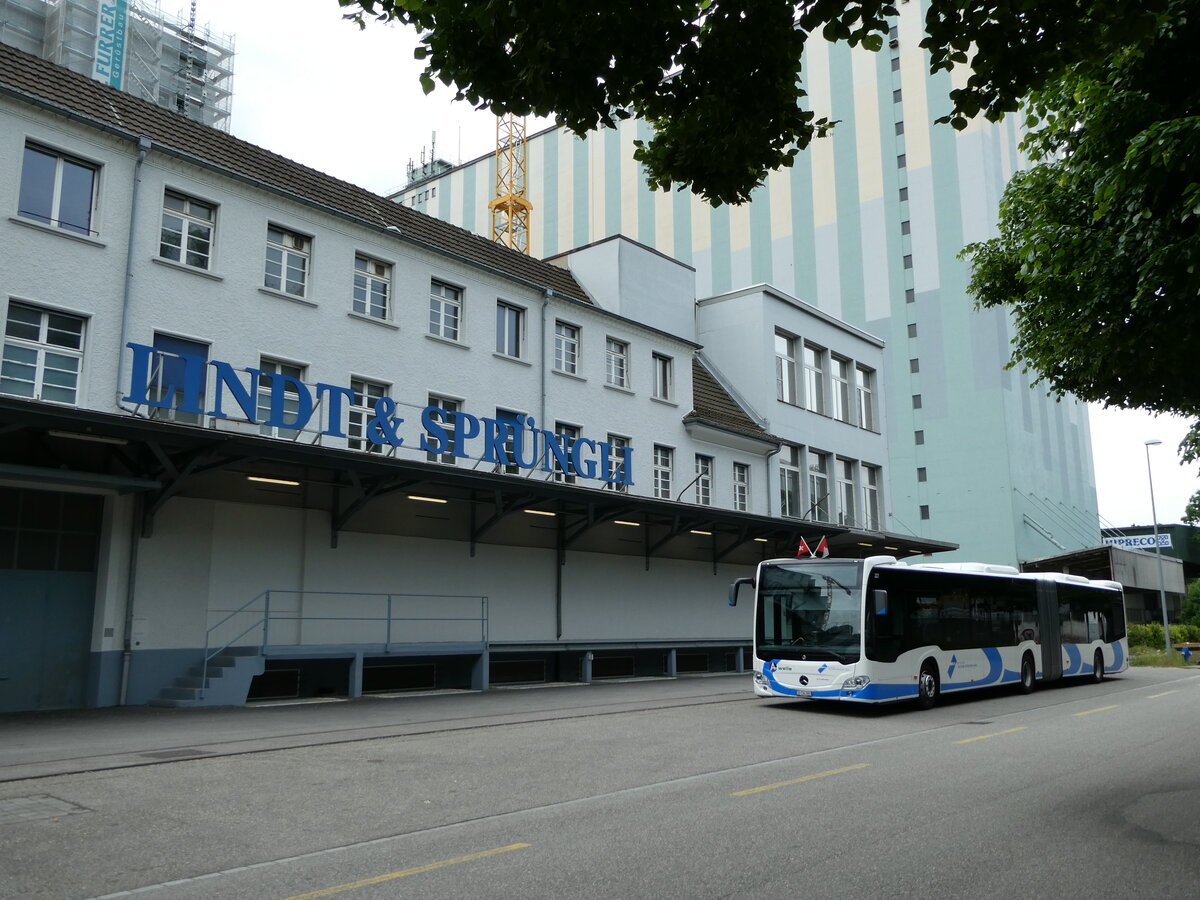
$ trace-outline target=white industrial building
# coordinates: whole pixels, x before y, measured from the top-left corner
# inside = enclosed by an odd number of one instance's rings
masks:
[[[0,711],[159,702],[238,703],[249,697],[337,694],[739,669],[750,637],[749,610],[725,605],[727,583],[763,557],[793,554],[801,536],[843,555],[930,553],[953,545],[889,532],[881,340],[765,284],[697,300],[694,270],[631,240],[612,237],[541,262],[23,52],[0,46],[0,164],[8,208],[0,223],[0,315],[5,323],[0,401]]]

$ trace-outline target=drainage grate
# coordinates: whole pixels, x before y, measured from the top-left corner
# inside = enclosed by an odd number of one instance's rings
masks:
[[[212,751],[205,751],[197,749],[178,749],[143,753],[139,755],[149,758],[158,759],[174,759],[212,755]]]
[[[18,822],[48,819],[71,814],[90,811],[86,808],[48,795],[30,795],[30,796],[11,798],[0,800],[0,824],[8,824]]]

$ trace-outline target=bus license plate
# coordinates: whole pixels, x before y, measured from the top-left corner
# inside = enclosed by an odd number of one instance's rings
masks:
[[[797,690],[796,695],[799,698],[812,698],[812,690]]]

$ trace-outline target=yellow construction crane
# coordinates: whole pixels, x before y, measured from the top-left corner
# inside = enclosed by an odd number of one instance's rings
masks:
[[[492,213],[492,240],[529,255],[530,220],[533,206],[526,196],[526,119],[510,115],[497,116],[497,134],[495,158],[496,180],[495,198],[487,204]]]

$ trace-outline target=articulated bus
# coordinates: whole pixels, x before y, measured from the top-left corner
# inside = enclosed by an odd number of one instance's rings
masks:
[[[753,681],[757,696],[836,700],[873,703],[914,700],[924,709],[933,706],[940,694],[1011,683],[1028,693],[1039,683],[1070,676],[1086,676],[1095,681],[1129,667],[1123,594],[1120,584],[1063,574],[1023,574],[1011,566],[970,563],[904,563],[885,555],[864,559],[779,559],[760,562],[754,578],[739,578],[730,585],[729,605],[736,605],[741,588],[753,588],[755,599]]]

